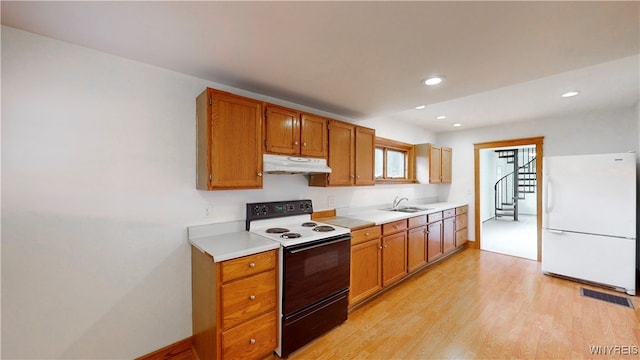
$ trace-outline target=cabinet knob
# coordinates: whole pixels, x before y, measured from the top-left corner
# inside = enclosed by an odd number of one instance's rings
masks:
[[[263,173],[262,172],[258,172],[257,175],[257,176],[262,177],[263,175]]]
[[[307,144],[306,141],[305,143],[304,141],[303,146],[305,146],[306,148]]]
[[[298,141],[294,141],[294,145],[298,145],[299,144]]]
[[[249,298],[249,300],[253,301],[254,299],[255,301],[256,297],[255,295],[250,295]]]
[[[252,263],[249,263],[249,267],[252,268],[254,268],[256,264],[254,262],[250,262]]]
[[[385,244],[384,247],[385,248],[389,247]]]
[[[381,247],[380,245],[379,249],[383,249],[382,245]]]
[[[371,234],[367,232],[366,231],[365,236],[369,236]]]
[[[254,344],[256,343],[256,340],[253,338],[252,337],[249,341],[249,343],[253,345]]]

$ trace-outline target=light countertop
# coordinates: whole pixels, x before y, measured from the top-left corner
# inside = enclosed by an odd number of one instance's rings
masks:
[[[189,227],[189,243],[199,250],[212,256],[214,262],[219,262],[280,248],[279,243],[259,235],[246,231],[240,227],[235,227],[233,223],[223,223],[221,224],[212,224],[200,226]],[[244,220],[240,223],[244,226]]]
[[[467,203],[447,202],[439,202],[441,203],[421,204],[403,203],[401,207],[407,206],[424,208],[426,210],[411,213],[394,211],[382,210],[382,206],[370,208],[346,209],[340,209],[337,211],[337,215],[343,217],[357,219],[369,222],[378,225],[399,220],[407,219],[412,217],[434,213],[449,209],[467,205]]]
[[[188,242],[199,250],[212,256],[215,263],[280,248],[279,243],[259,235],[244,230],[244,220],[226,223],[201,225],[188,228]],[[410,213],[382,210],[383,206],[359,208],[351,208],[337,209],[337,217],[318,219],[318,221],[349,228],[353,231],[363,228],[441,211],[467,205],[466,203],[446,202],[422,204],[403,203],[401,207],[410,206],[424,208],[424,210]]]

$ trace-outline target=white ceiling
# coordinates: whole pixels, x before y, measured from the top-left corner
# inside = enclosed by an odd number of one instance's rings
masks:
[[[357,120],[382,117],[413,122],[435,132],[453,130],[452,123],[462,123],[462,129],[636,104],[639,98],[640,2],[395,2],[326,2],[322,1],[280,2],[55,2],[1,1],[2,24],[136,60],[253,92],[278,98]],[[446,81],[431,89],[423,85],[422,80],[433,74],[446,75]],[[561,92],[579,90],[579,97],[560,99]],[[415,105],[428,105],[425,110],[414,110]],[[434,120],[440,113],[447,116],[447,120]]]

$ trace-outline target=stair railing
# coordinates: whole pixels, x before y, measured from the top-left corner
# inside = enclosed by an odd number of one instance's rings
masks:
[[[523,165],[515,167],[514,171],[502,177],[494,184],[495,204],[495,216],[512,216],[516,222],[518,219],[518,207],[517,203],[519,199],[524,199],[527,193],[535,192],[536,175],[535,147],[515,154],[514,165],[516,165],[520,162],[528,161]],[[506,209],[505,206],[511,206]],[[522,157],[519,156],[522,152]]]

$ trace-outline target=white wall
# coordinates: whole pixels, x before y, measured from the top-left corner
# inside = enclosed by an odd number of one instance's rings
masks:
[[[639,145],[639,124],[637,106],[630,108],[596,112],[564,117],[557,117],[468,130],[454,131],[437,134],[439,143],[446,144],[452,147],[454,156],[452,167],[452,175],[453,181],[450,188],[439,188],[439,199],[453,201],[465,201],[470,204],[469,217],[470,240],[475,240],[474,182],[474,144],[487,142],[543,136],[544,140],[543,148],[544,156],[599,153],[606,153],[636,151]]]
[[[137,357],[192,335],[190,254],[185,231],[189,225],[245,219],[244,203],[257,201],[311,198],[317,209],[329,208],[328,196],[334,196],[337,207],[390,203],[396,195],[413,198],[436,198],[438,185],[398,185],[329,189],[308,187],[304,175],[265,175],[263,190],[252,190],[208,192],[195,190],[195,98],[207,85],[290,106],[287,102],[246,92],[7,27],[2,27],[2,211],[2,358],[124,359]],[[393,131],[380,128],[377,135],[403,141],[428,142],[432,133],[416,140],[415,130]],[[204,208],[211,204],[213,217],[204,219]],[[330,115],[297,105],[299,109]]]
[[[493,189],[493,185],[497,182],[496,170],[495,170],[498,165],[498,159],[494,151],[490,149],[483,149],[479,151],[480,162],[486,170],[480,172],[480,182],[481,198],[486,200],[481,203],[482,205],[480,212],[480,220],[483,221],[489,220],[495,216],[495,198]]]

